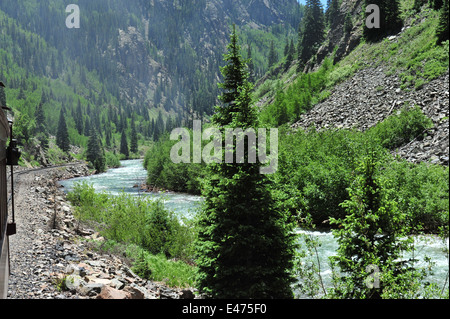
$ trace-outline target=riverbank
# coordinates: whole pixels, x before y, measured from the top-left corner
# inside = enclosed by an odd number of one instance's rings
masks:
[[[73,214],[73,210],[63,190],[58,185],[58,181],[70,178],[91,175],[88,168],[84,163],[71,166],[28,171],[20,168],[20,175],[15,175],[15,218],[18,233],[10,237],[11,273],[8,294],[8,299],[133,299],[194,298],[191,290],[171,289],[161,283],[145,280],[136,275],[130,268],[130,261],[123,256],[99,251],[96,247],[100,246],[104,240],[93,230],[79,225]]]

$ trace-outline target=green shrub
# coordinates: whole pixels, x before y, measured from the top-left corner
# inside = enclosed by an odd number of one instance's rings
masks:
[[[392,194],[392,198],[397,202],[400,210],[406,213],[415,225],[420,225],[428,232],[436,232],[440,226],[448,225],[449,199],[449,168],[438,165],[433,165],[425,163],[415,164],[409,163],[405,161],[391,161],[382,172],[384,177],[388,182],[389,187],[395,190]]]
[[[68,198],[76,208],[76,216],[82,220],[95,221],[98,225],[99,230],[105,238],[119,242],[137,245],[154,254],[163,254],[171,258],[178,258],[186,260],[192,260],[192,242],[195,236],[195,229],[187,222],[182,222],[171,212],[165,209],[162,199],[154,200],[145,196],[133,196],[125,193],[115,196],[109,195],[105,193],[97,194],[92,186],[86,183],[75,184],[73,191],[68,194]]]
[[[106,166],[109,168],[117,168],[121,166],[120,160],[116,154],[110,152],[106,152],[105,156],[106,160]]]
[[[128,250],[128,253],[131,258],[135,260],[132,269],[137,274],[143,278],[164,283],[170,287],[176,287],[180,288],[193,287],[195,275],[195,267],[187,264],[181,261],[172,260],[168,260],[165,256],[160,254],[156,255],[151,254],[144,250],[135,247]]]
[[[355,131],[337,130],[319,132],[314,130],[306,132],[300,130],[289,134],[281,134],[279,157],[279,169],[273,177],[275,181],[277,196],[286,200],[278,200],[286,209],[290,209],[294,214],[296,210],[303,216],[307,213],[311,215],[314,222],[320,224],[331,217],[344,216],[345,210],[338,205],[349,198],[347,192],[355,167],[355,162],[371,148],[377,149],[380,158],[386,158],[387,152],[379,145],[365,137],[364,133]]]
[[[171,147],[177,143],[177,141],[171,141],[168,135],[165,135],[147,152],[144,161],[144,166],[147,170],[147,184],[172,191],[183,192],[194,194],[201,194],[200,183],[200,179],[204,174],[204,163],[200,164],[194,163],[173,163],[170,157]]]
[[[417,106],[411,109],[403,108],[399,115],[393,115],[369,130],[369,135],[372,135],[373,138],[378,139],[382,146],[386,148],[391,149],[398,147],[424,135],[425,131],[433,126],[432,121],[424,115],[420,108]]]

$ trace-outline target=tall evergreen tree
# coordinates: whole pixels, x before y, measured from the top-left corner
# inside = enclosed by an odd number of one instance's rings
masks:
[[[86,117],[85,123],[84,126],[84,135],[89,136],[90,136],[91,128],[91,122],[89,118],[90,117]]]
[[[127,159],[129,156],[129,151],[128,144],[125,132],[123,129],[121,137],[120,149],[120,153],[124,154],[126,157]]]
[[[133,115],[131,122],[131,133],[130,148],[130,152],[135,153],[139,152],[138,151],[138,140],[135,123],[134,118],[134,116]]]
[[[164,121],[163,117],[162,112],[163,111],[159,110],[158,115],[153,127],[153,137],[156,142],[164,132]],[[153,120],[152,118],[152,122],[153,124]]]
[[[248,73],[245,67],[245,62],[242,58],[240,51],[240,47],[238,44],[238,37],[232,35],[230,44],[228,46],[228,51],[224,56],[225,66],[221,67],[221,72],[224,78],[223,82],[218,84],[218,88],[222,89],[222,93],[218,98],[224,105],[219,107],[214,116],[216,124],[220,126],[231,124],[233,112],[237,111],[235,103],[239,94],[238,88],[243,85],[246,80],[248,80]],[[236,29],[234,24],[232,27],[232,34],[236,35]],[[223,110],[219,109],[223,108]]]
[[[70,147],[69,136],[65,119],[64,111],[64,107],[62,107],[60,113],[60,114],[57,131],[56,139],[56,143],[59,148],[63,151],[67,153],[70,149]]]
[[[46,119],[44,113],[42,100],[44,100],[44,93],[42,96],[41,103],[39,103],[36,109],[35,114],[35,135],[38,140],[39,141],[41,146],[44,150],[48,149],[49,142],[48,133],[46,129]]]
[[[284,50],[284,56],[287,56],[289,52],[289,39],[286,39],[286,42]]]
[[[333,22],[339,11],[339,0],[331,0],[327,9],[326,14],[326,20],[328,24],[329,25],[331,26]]]
[[[299,30],[298,58],[299,62],[299,68],[300,70],[314,54],[324,39],[324,31],[325,27],[324,16],[322,5],[319,0],[307,0],[305,10],[305,14],[300,25]]]
[[[248,48],[247,55],[248,65],[249,81],[252,82],[254,81],[255,77],[255,67],[253,62],[252,55],[251,45],[249,43]]]
[[[439,21],[436,31],[437,41],[438,45],[445,41],[450,39],[449,38],[449,0],[444,0],[444,2],[440,12]]]
[[[44,133],[46,136],[47,132],[45,126],[46,128],[46,121],[43,108],[43,102],[39,103],[36,109],[35,113],[36,129],[36,133]]]
[[[7,102],[6,101],[6,97],[5,90],[3,86],[0,86],[0,106],[6,106]],[[0,79],[1,81],[1,77]]]
[[[83,122],[83,114],[81,106],[81,102],[79,98],[78,100],[77,109],[76,113],[74,117],[75,123],[76,128],[79,134],[83,134],[83,127],[84,129]]]
[[[268,181],[265,175],[260,174],[260,163],[248,163],[248,148],[245,148],[244,164],[214,163],[208,165],[209,172],[204,189],[205,204],[199,218],[199,234],[197,243],[198,287],[200,292],[214,298],[289,298],[293,296],[291,288],[295,237],[287,217],[276,209],[268,187]],[[244,62],[240,56],[237,35],[233,26],[228,52],[225,56],[226,65],[222,70],[225,82],[220,86],[226,89],[226,95],[222,95],[222,101],[226,101],[225,105],[217,107],[212,122],[223,132],[227,128],[258,129],[257,110],[253,107],[251,94],[252,86],[248,81]]]
[[[352,18],[350,13],[347,13],[347,14],[344,21],[344,31],[347,36],[350,32],[351,32],[353,27]]]
[[[106,162],[103,148],[99,139],[95,128],[91,128],[89,139],[88,141],[86,157],[87,159],[95,169],[97,173],[105,172],[106,166]]]
[[[293,40],[291,39],[287,52],[286,60],[285,65],[285,70],[287,70],[290,66],[294,58],[295,52],[295,48]]]
[[[275,49],[274,41],[271,41],[271,44],[268,59],[268,64],[269,68],[270,68],[275,65],[278,61],[278,55]]]

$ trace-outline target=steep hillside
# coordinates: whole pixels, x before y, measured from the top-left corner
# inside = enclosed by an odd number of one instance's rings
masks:
[[[401,1],[401,16],[404,22],[400,32],[389,35],[377,42],[370,43],[363,40],[361,11],[364,1],[356,0],[343,0],[341,4],[339,13],[332,22],[326,39],[316,54],[306,65],[302,73],[295,72],[296,60],[287,72],[281,72],[262,81],[256,91],[259,97],[258,105],[262,108],[262,117],[268,124],[275,125],[290,123],[294,129],[307,129],[313,126],[318,129],[353,129],[366,130],[385,120],[388,116],[399,113],[403,107],[410,108],[418,105],[426,115],[433,121],[434,127],[426,131],[423,135],[392,151],[413,162],[429,161],[448,165],[449,141],[448,125],[449,109],[448,101],[449,95],[448,75],[449,49],[448,41],[437,46],[435,32],[439,17],[439,12],[430,8],[426,3],[418,12],[413,9],[414,1]],[[343,29],[343,19],[349,13],[354,25],[347,34]],[[284,121],[279,118],[280,113],[286,113]]]

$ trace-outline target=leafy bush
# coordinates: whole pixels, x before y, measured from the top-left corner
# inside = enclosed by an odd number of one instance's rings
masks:
[[[173,213],[165,209],[162,199],[153,200],[149,197],[141,196],[137,197],[123,193],[117,196],[112,196],[105,193],[97,194],[92,186],[86,183],[75,184],[73,191],[68,194],[68,198],[76,208],[77,217],[83,220],[89,220],[97,222],[100,231],[104,237],[114,241],[137,245],[153,254],[163,254],[168,257],[186,260],[192,259],[192,251],[191,244],[195,235],[193,227],[187,222],[182,223]]]
[[[365,138],[363,132],[340,130],[318,132],[314,130],[306,132],[300,130],[286,134],[281,134],[279,157],[279,168],[274,177],[277,196],[281,205],[295,213],[297,211],[303,216],[308,212],[312,217],[314,222],[319,224],[331,217],[344,216],[345,210],[338,205],[348,198],[347,190],[356,167],[355,161],[370,149],[377,149],[380,158],[385,158],[388,152],[371,140]]]
[[[398,147],[424,135],[426,129],[432,128],[433,124],[431,120],[422,113],[421,108],[417,106],[412,109],[403,108],[400,114],[391,116],[368,131],[374,138],[378,139],[381,145],[386,148],[391,149]]]
[[[431,165],[426,163],[416,164],[409,163],[405,161],[391,161],[383,171],[383,177],[389,181],[389,187],[395,190],[392,194],[392,198],[397,202],[400,210],[406,212],[415,225],[421,225],[427,232],[432,231],[436,231],[441,226],[448,225],[449,201],[449,168],[438,165]]]
[[[165,135],[147,152],[144,161],[144,166],[147,170],[148,173],[147,184],[161,188],[179,192],[185,192],[193,194],[200,194],[200,179],[204,174],[204,164],[200,164],[192,163],[188,164],[182,163],[174,164],[170,157],[170,153],[172,146],[176,144],[176,141],[171,141],[167,135]]]
[[[153,255],[138,247],[130,247],[127,252],[131,258],[135,260],[132,268],[140,277],[155,281],[162,282],[171,287],[177,287],[182,288],[194,286],[195,271],[195,267],[189,265],[183,262],[174,260],[169,260],[163,255]]]
[[[120,160],[119,159],[116,154],[110,152],[106,152],[105,156],[106,162],[106,166],[109,168],[117,168],[121,166]]]

